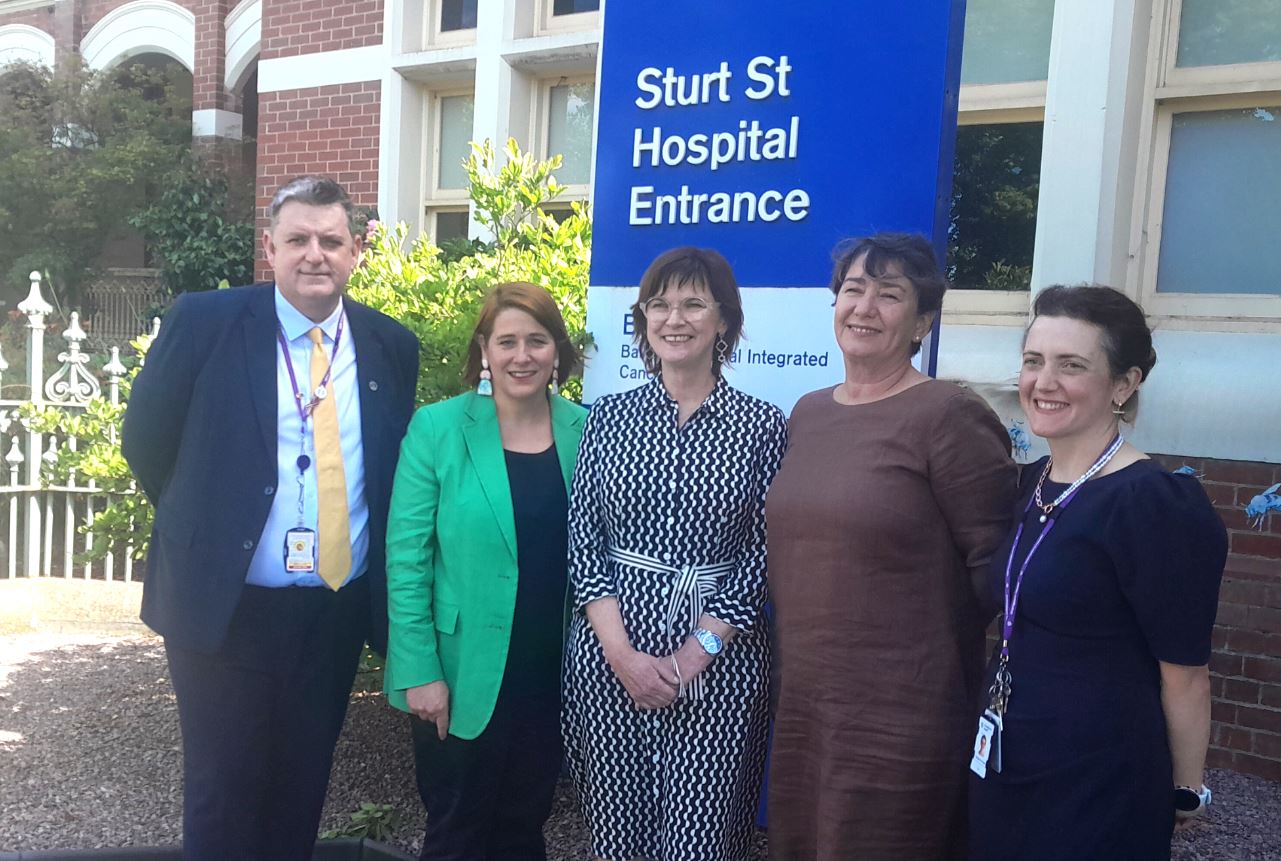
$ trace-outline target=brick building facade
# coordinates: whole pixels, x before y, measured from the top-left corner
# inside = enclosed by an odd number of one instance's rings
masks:
[[[425,0],[0,0],[0,66],[11,59],[53,60],[74,51],[99,68],[145,53],[161,53],[182,62],[193,74],[193,136],[213,147],[251,136],[260,227],[274,187],[304,171],[329,174],[348,187],[357,203],[436,235],[470,228],[465,193],[450,182],[448,159],[470,140],[514,138],[541,157],[562,146],[567,126],[552,115],[577,99],[591,111],[601,26],[593,3],[540,0],[484,0],[478,5]],[[1171,347],[1163,346],[1159,382],[1237,349],[1267,356],[1281,331],[1280,297],[1224,297],[1221,308],[1164,294],[1140,263],[1156,251],[1142,244],[1154,232],[1144,220],[1162,214],[1139,187],[1080,201],[1078,176],[1116,174],[1158,188],[1173,167],[1160,157],[1183,103],[1202,110],[1249,98],[1241,93],[1281,92],[1281,58],[1218,66],[1212,81],[1162,58],[1180,5],[1176,0],[1146,0],[1110,20],[1110,37],[1077,44],[1100,29],[1076,18],[1099,4],[1056,4],[1044,25],[1045,63],[1005,83],[1000,70],[973,65],[960,96],[963,125],[1043,121],[1052,114],[1076,135],[1098,133],[1099,152],[1046,130],[1037,231],[1037,265],[1047,280],[1102,280],[1122,286],[1157,316]],[[1182,436],[1189,442],[1151,445],[1169,467],[1191,466],[1198,473],[1231,534],[1211,663],[1214,699],[1210,764],[1281,780],[1281,514],[1271,514],[1256,528],[1243,513],[1250,499],[1281,479],[1274,425],[1270,443],[1255,430],[1251,448],[1238,450],[1206,430]],[[1012,357],[1027,311],[1026,296],[960,290],[945,306],[943,344],[948,375],[980,382],[988,351]],[[1179,356],[1204,328],[1207,338],[1241,336],[1228,347]],[[569,197],[590,196],[589,165],[575,165]],[[1075,63],[1076,73],[1060,75],[1049,59],[1051,34],[1062,42],[1055,54]],[[1272,386],[1240,406],[1244,425],[1267,403]],[[1211,405],[1177,420],[1203,423],[1216,412]],[[1236,358],[1244,374],[1260,363],[1242,351]],[[1102,66],[1108,74],[1098,80],[1078,71]],[[1089,260],[1083,268],[1064,264],[1073,254]],[[1118,58],[1106,53],[1120,44],[1133,52]],[[1205,391],[1204,375],[1188,385]],[[258,277],[271,277],[260,260]]]

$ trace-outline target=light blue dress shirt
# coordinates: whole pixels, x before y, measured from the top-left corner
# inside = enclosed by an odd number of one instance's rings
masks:
[[[271,509],[249,567],[246,583],[269,587],[305,586],[322,587],[326,585],[316,573],[289,573],[284,567],[284,544],[287,531],[300,525],[316,530],[318,521],[315,449],[312,422],[307,421],[304,434],[283,352],[276,340],[278,482]],[[362,575],[367,567],[369,535],[361,429],[360,395],[354,344],[348,320],[344,325],[329,384],[329,397],[335,397],[344,464],[352,548],[352,568],[346,582]],[[307,332],[317,325],[322,329],[324,348],[331,355],[340,317],[343,313],[342,303],[323,323],[315,324],[290,304],[277,288],[275,292],[275,310],[287,343],[300,390],[309,391],[312,344]],[[297,459],[304,451],[313,463],[303,474],[303,513],[300,524],[298,509],[299,492]]]

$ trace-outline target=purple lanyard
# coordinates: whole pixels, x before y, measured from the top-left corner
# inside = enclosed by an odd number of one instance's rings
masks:
[[[1002,642],[1000,654],[1002,666],[1009,663],[1009,643],[1012,635],[1023,579],[1033,557],[1056,523],[1057,518],[1083,487],[1083,483],[1070,490],[1064,498],[1056,501],[1052,507],[1055,511],[1047,513],[1040,533],[1030,548],[1019,569],[1017,579],[1012,578],[1014,560],[1023,534],[1026,517],[1032,509],[1037,494],[1030,494],[1015,535],[1007,561],[1004,583],[1004,617],[1002,627]],[[1103,467],[1115,454],[1122,440],[1118,435],[1085,474],[1091,475]],[[1047,475],[1052,462],[1047,462],[1042,479]]]
[[[303,401],[303,394],[298,385],[295,371],[292,361],[288,344],[282,327],[278,323],[277,336],[285,360],[297,410],[298,410],[304,433],[308,417],[320,399],[313,391],[311,400],[304,406]],[[325,373],[318,388],[323,389],[327,387],[336,361],[336,356],[344,329],[345,314],[341,314],[338,321],[329,363]]]
[[[1004,618],[1002,628],[1002,643],[1000,655],[1002,662],[1009,662],[1009,644],[1013,629],[1023,579],[1032,558],[1057,521],[1057,514],[1049,517],[1021,565],[1011,591],[1012,572],[1014,560],[1024,529],[1024,522],[1021,520],[1017,528],[1006,567],[1004,585]],[[1080,487],[1056,506],[1060,512],[1073,499]],[[1033,500],[1030,495],[1023,513],[1023,521],[1033,506]]]

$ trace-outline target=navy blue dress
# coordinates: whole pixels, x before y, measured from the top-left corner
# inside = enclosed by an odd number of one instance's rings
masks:
[[[1003,859],[1125,859],[1131,861],[1169,858],[1173,825],[1172,766],[1160,693],[1159,661],[1190,666],[1207,664],[1227,543],[1225,529],[1196,477],[1172,474],[1152,460],[1143,460],[1085,483],[1034,556],[1025,575],[1010,646],[1012,690],[1004,722],[1002,772],[970,777],[970,857],[987,861]],[[1016,515],[1026,525],[1014,557],[1014,576],[1041,529],[1038,509],[1023,510],[1044,467],[1044,459],[1024,469]],[[991,562],[990,584],[999,602],[1014,535],[1013,530]],[[1047,480],[1041,496],[1048,502],[1067,487]],[[988,666],[983,691],[991,684],[996,661]]]

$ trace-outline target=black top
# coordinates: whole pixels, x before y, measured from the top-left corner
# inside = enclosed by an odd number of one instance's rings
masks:
[[[503,685],[505,694],[528,695],[559,695],[567,583],[567,531],[568,499],[556,449],[553,445],[543,452],[534,454],[504,451],[512,499],[518,552],[518,584],[509,650]]]

